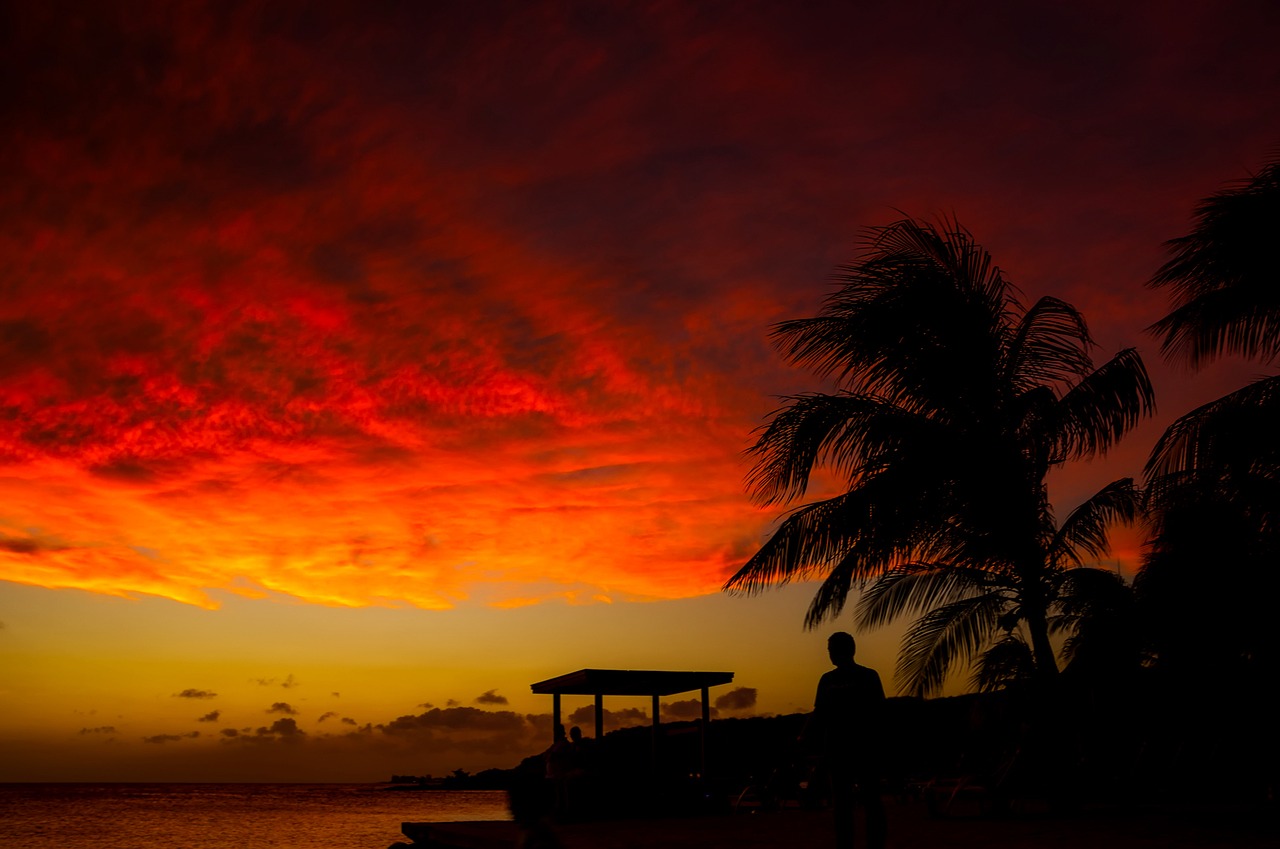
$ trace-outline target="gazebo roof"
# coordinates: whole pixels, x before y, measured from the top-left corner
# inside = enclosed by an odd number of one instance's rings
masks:
[[[537,694],[644,696],[666,696],[733,682],[734,672],[634,670],[600,669],[583,669],[532,684],[531,691]]]

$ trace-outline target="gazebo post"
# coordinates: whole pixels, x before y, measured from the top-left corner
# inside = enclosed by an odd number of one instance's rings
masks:
[[[561,725],[561,697],[560,693],[553,693],[553,725],[552,729],[553,737],[553,745],[557,739],[556,734],[557,730]]]
[[[598,692],[594,694],[594,717],[595,721],[594,730],[594,736],[598,741],[603,735],[603,694]]]

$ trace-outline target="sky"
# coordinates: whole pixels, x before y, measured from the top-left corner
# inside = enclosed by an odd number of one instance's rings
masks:
[[[753,432],[784,395],[826,387],[784,363],[768,342],[771,324],[815,313],[867,230],[905,216],[961,222],[1030,300],[1059,295],[1084,311],[1103,358],[1136,345],[1155,380],[1159,410],[1104,460],[1054,473],[1053,502],[1065,511],[1112,478],[1135,474],[1167,422],[1257,375],[1258,365],[1227,360],[1194,375],[1164,364],[1146,328],[1166,312],[1165,296],[1144,286],[1165,256],[1164,242],[1187,231],[1195,201],[1255,170],[1280,147],[1280,8],[1264,0],[1195,3],[703,3],[483,2],[6,4],[0,12],[0,743],[0,780],[380,780],[388,775],[508,766],[546,746],[550,705],[527,685],[580,667],[733,670],[735,682],[712,691],[717,717],[808,711],[826,636],[801,624],[812,588],[799,584],[751,598],[718,589],[767,536],[780,511],[753,506],[743,486]],[[859,658],[891,682],[899,628],[861,635]],[[1140,563],[1140,531],[1120,532],[1110,566],[1131,575]],[[617,700],[607,726],[648,722],[648,700]],[[691,695],[667,700],[664,718],[696,714]]]

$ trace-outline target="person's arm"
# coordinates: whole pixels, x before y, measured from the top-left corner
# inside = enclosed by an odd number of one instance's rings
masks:
[[[824,693],[823,680],[820,678],[814,701],[814,709],[809,715],[797,739],[800,744],[810,745],[821,736],[821,729],[826,720],[827,710],[825,704],[826,699]]]

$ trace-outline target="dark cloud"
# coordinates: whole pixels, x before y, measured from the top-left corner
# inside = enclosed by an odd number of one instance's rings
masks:
[[[456,700],[451,698],[446,701],[446,707],[451,708],[460,706],[460,702]]]
[[[121,456],[104,463],[89,465],[86,470],[93,476],[101,479],[124,483],[152,484],[160,481],[169,475],[183,470],[183,464],[125,456]]]
[[[569,713],[565,720],[566,725],[594,725],[595,710],[594,705],[588,705],[579,708]],[[611,712],[606,708],[603,715],[607,718]]]
[[[524,718],[531,728],[536,740],[550,740],[553,735],[553,719],[551,714],[526,714]]]
[[[289,715],[297,715],[298,711],[287,702],[274,702],[271,707],[266,710],[267,713],[277,713]]]
[[[250,679],[251,682],[263,687],[278,686],[287,689],[291,689],[300,685],[293,675],[289,673],[284,680],[276,678],[260,678]]]
[[[217,722],[221,714],[220,710],[214,710],[198,718],[198,722]]]
[[[341,723],[353,726],[357,726],[358,725],[357,721],[349,717],[341,717]]]
[[[189,688],[174,694],[172,697],[188,699],[199,699],[199,700],[216,698],[218,694],[212,691],[194,688]]]
[[[417,707],[421,708],[425,710],[430,710],[436,706],[432,703],[428,702],[424,702],[417,705]]]
[[[662,719],[670,721],[680,721],[700,718],[702,714],[702,704],[700,700],[693,699],[675,701],[670,703],[661,703],[660,708]],[[719,714],[715,707],[710,707],[709,714],[713,719]]]
[[[525,721],[523,717],[510,711],[487,711],[470,707],[453,707],[443,709],[435,708],[415,716],[402,716],[383,726],[384,733],[390,734],[411,733],[419,730],[490,731],[510,731],[525,728]]]
[[[117,733],[117,729],[113,726],[98,726],[100,727],[88,728],[82,728],[79,732],[80,735],[102,734],[113,734]]]
[[[200,731],[193,731],[185,734],[162,734],[145,737],[142,738],[145,743],[156,744],[161,744],[180,741],[186,739],[193,739],[201,737]]]
[[[510,703],[507,698],[496,693],[496,690],[492,689],[483,693],[474,700],[476,704],[495,705],[506,705]]]
[[[29,365],[37,363],[50,352],[52,342],[49,332],[40,324],[28,319],[0,321],[0,377],[25,370]]]
[[[296,720],[289,718],[282,718],[275,721],[270,727],[257,729],[255,733],[259,736],[273,735],[282,738],[297,738],[305,736],[305,732],[300,729],[297,725]]]
[[[34,554],[42,550],[40,543],[36,539],[21,537],[17,538],[7,537],[0,537],[0,550],[16,554]]]
[[[295,190],[315,181],[319,174],[312,161],[311,146],[297,127],[278,116],[263,120],[249,120],[225,127],[211,134],[203,145],[188,147],[189,164],[220,180],[225,180],[242,187],[256,186],[262,192]]]
[[[612,710],[604,707],[602,718],[604,728],[606,732],[619,728],[651,724],[651,718],[647,712],[638,708],[627,708],[620,710]],[[566,724],[577,725],[585,729],[594,729],[595,709],[594,705],[586,705],[575,710],[568,715]]]
[[[337,712],[330,711],[324,713],[318,717],[317,722],[322,723],[328,719],[338,716]]]
[[[434,708],[418,715],[401,716],[378,727],[384,736],[411,745],[428,746],[435,752],[448,751],[482,753],[496,756],[501,753],[528,752],[541,735],[538,727],[530,718],[507,710],[493,711],[464,707]]]
[[[714,704],[717,709],[729,711],[742,711],[751,709],[756,705],[758,692],[756,688],[740,687],[718,696]]]
[[[246,728],[238,731],[234,729],[223,729],[221,733],[224,738],[221,742],[225,744],[250,748],[278,744],[300,745],[309,739],[305,731],[299,728],[295,719],[285,717],[276,720],[269,726],[261,726],[255,729]]]

